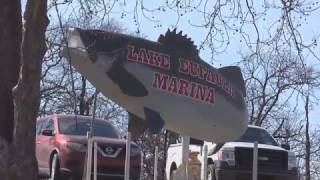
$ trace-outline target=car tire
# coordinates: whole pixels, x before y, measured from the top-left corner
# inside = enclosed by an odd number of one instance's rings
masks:
[[[50,176],[49,180],[59,180],[61,179],[60,168],[59,157],[57,153],[55,153],[52,158],[52,159],[50,163]]]
[[[215,169],[214,164],[209,164],[207,168],[207,180],[216,180],[215,173]]]
[[[174,176],[175,176],[177,170],[175,169],[174,169],[170,171],[170,180],[174,180]]]

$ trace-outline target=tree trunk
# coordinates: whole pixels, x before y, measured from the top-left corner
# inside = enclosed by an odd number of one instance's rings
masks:
[[[14,106],[13,101],[12,88],[17,84],[20,62],[20,53],[22,24],[21,15],[21,6],[19,0],[4,0],[0,2],[0,84],[0,130],[0,180],[6,180],[9,178],[8,173],[9,164],[11,160],[9,152],[11,152],[12,142],[13,137],[14,115]]]
[[[37,162],[35,156],[35,142],[36,120],[40,102],[40,81],[42,60],[46,50],[45,37],[46,28],[49,22],[47,16],[47,0],[28,0],[24,16],[25,21],[21,51],[21,66],[19,80],[17,85],[14,89],[14,99],[15,107],[14,111],[15,119],[14,143],[15,153],[15,157],[11,169],[11,179],[19,180],[29,179],[37,179],[38,175],[38,171]]]
[[[309,180],[311,179],[310,174],[310,145],[309,128],[309,96],[307,96],[306,99],[305,109],[306,119],[305,136],[306,136],[305,149],[306,147],[305,164],[305,180]]]

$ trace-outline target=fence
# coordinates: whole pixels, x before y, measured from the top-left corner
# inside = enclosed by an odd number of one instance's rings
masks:
[[[88,142],[85,172],[84,177],[83,175],[84,180],[91,180],[92,164],[92,154],[93,156],[93,180],[97,180],[97,150],[98,146],[96,141],[94,136],[93,138],[88,132]],[[184,171],[185,172],[184,177],[188,178],[187,166],[189,154],[190,137],[184,135],[182,138],[182,166],[185,168]],[[130,174],[130,166],[131,138],[131,134],[132,133],[128,132],[126,142],[126,152],[124,176],[124,180],[129,180]],[[201,180],[207,180],[207,173],[208,149],[207,145],[204,145],[201,162]],[[258,143],[255,141],[254,146],[252,176],[252,180],[257,180],[258,164]],[[154,180],[158,180],[158,152],[159,150],[157,146],[155,147],[154,164]]]

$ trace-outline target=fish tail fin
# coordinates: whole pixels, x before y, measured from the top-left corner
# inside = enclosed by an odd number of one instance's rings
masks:
[[[246,91],[245,84],[242,73],[241,74],[241,69],[237,66],[228,66],[220,68],[217,70],[227,79],[232,82],[232,84],[236,86],[240,91],[241,93],[242,91],[243,96],[246,96]]]

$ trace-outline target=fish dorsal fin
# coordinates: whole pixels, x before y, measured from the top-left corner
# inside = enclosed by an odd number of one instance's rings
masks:
[[[225,67],[219,68],[218,71],[236,87],[238,88],[243,95],[244,96],[246,96],[246,92],[245,83],[242,75],[241,70],[238,66],[227,66]]]
[[[165,34],[166,35],[161,34],[158,39],[158,42],[172,50],[180,52],[188,56],[195,57],[191,59],[197,60],[201,58],[199,58],[199,52],[196,45],[194,45],[194,42],[190,39],[192,38],[188,38],[187,35],[182,35],[182,31],[181,30],[178,34],[174,28],[173,31],[170,31],[169,28]]]

